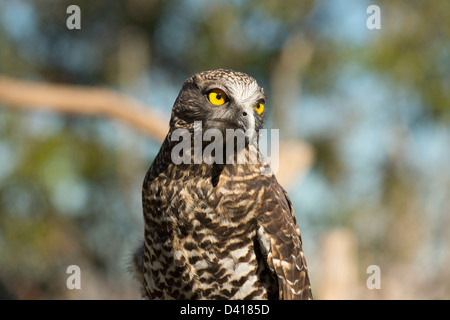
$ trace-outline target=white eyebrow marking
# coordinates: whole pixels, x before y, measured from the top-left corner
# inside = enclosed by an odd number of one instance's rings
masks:
[[[243,109],[247,114],[249,127],[247,128],[250,130],[255,130],[255,126],[256,122],[254,114],[254,107],[257,102],[257,100],[261,98],[260,88],[255,80],[251,81],[233,81],[231,86],[228,87],[229,92],[230,92],[234,99]]]
[[[251,104],[255,103],[258,98],[260,98],[260,89],[256,81],[249,81],[251,82],[244,81],[239,82],[233,82],[233,85],[228,88],[233,97],[239,104],[244,105]]]

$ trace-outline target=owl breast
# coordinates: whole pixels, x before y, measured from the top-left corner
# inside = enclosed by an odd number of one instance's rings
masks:
[[[166,170],[147,183],[144,189],[144,206],[153,209],[145,216],[146,222],[144,264],[145,287],[150,298],[163,299],[267,299],[271,294],[270,289],[274,283],[263,264],[261,253],[255,240],[256,232],[256,223],[254,214],[261,204],[257,201],[263,195],[258,195],[258,188],[254,187],[255,196],[248,195],[248,188],[253,174],[243,168],[239,175],[235,165],[230,173],[226,167],[221,174],[218,184],[214,187],[208,167],[199,165],[196,170],[187,170],[171,164]]]

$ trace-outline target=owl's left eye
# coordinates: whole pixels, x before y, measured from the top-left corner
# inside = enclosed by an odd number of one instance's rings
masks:
[[[208,94],[208,98],[210,102],[214,105],[219,106],[224,104],[227,100],[228,99],[227,96],[223,90],[217,89],[212,89]]]

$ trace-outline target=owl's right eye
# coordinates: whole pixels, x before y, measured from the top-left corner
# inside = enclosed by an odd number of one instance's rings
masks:
[[[222,105],[227,101],[227,97],[224,91],[219,89],[212,89],[208,94],[208,98],[210,102],[214,105],[218,106]]]

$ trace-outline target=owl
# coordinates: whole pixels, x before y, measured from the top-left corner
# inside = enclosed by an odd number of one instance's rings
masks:
[[[231,70],[219,69],[197,73],[186,80],[173,106],[168,133],[144,180],[142,194],[145,231],[143,243],[134,255],[134,267],[142,284],[142,294],[149,299],[312,299],[310,282],[299,229],[288,195],[278,182],[274,174],[265,173],[270,164],[260,161],[250,161],[251,157],[243,157],[244,161],[210,161],[194,159],[196,151],[206,151],[209,141],[194,141],[197,133],[203,134],[210,130],[225,135],[228,130],[240,130],[254,133],[246,136],[245,143],[240,147],[226,148],[231,139],[215,139],[217,155],[221,149],[226,156],[250,155],[250,139],[264,127],[266,98],[263,90],[251,76]],[[187,134],[187,149],[179,150],[180,130]],[[181,154],[189,161],[178,161]]]

